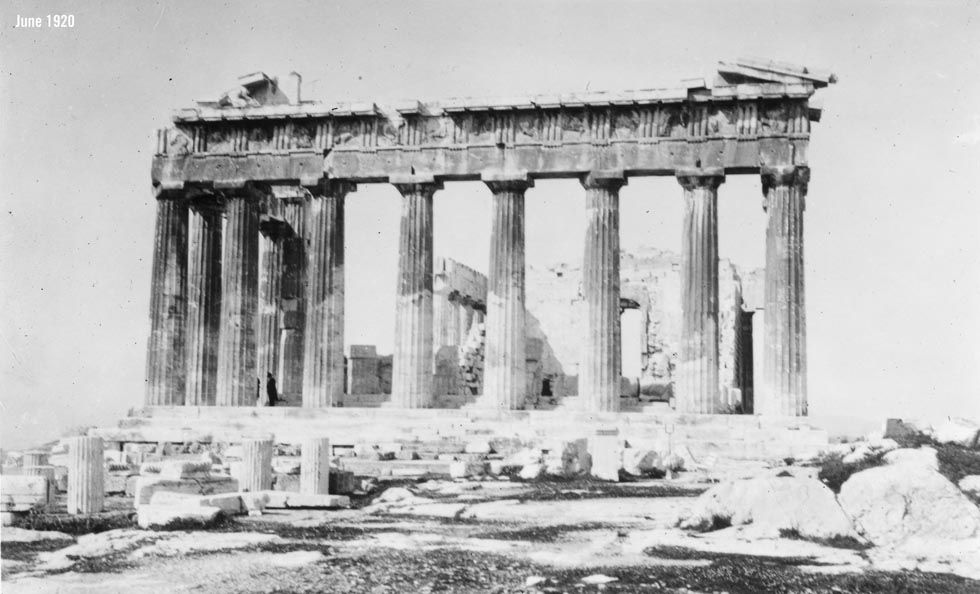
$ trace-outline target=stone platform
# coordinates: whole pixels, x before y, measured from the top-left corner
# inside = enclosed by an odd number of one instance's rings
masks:
[[[334,446],[354,446],[362,444],[400,444],[406,449],[482,441],[506,444],[509,449],[593,437],[598,429],[618,429],[620,439],[634,447],[670,448],[696,461],[733,460],[774,460],[811,455],[828,447],[828,432],[812,425],[806,418],[739,415],[708,415],[640,412],[590,413],[558,409],[550,411],[492,411],[469,409],[324,408],[214,407],[158,407],[139,408],[112,428],[93,429],[92,434],[114,442],[239,442],[242,438],[273,435],[278,443],[297,444],[310,437],[329,437]]]

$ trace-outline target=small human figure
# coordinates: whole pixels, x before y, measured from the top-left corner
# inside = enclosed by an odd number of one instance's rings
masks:
[[[268,399],[268,406],[275,406],[278,400],[278,393],[277,388],[276,381],[271,372],[267,372],[267,383],[266,388]]]

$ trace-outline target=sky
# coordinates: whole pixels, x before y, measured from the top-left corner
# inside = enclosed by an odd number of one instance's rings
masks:
[[[751,55],[833,71],[840,82],[818,93],[824,116],[812,129],[805,235],[810,410],[813,416],[843,414],[872,419],[950,415],[980,419],[980,1],[912,2],[795,1],[559,2],[356,1],[344,2],[75,2],[6,0],[0,11],[0,446],[24,447],[54,438],[73,426],[112,424],[143,400],[154,211],[149,173],[156,128],[168,126],[171,111],[234,87],[237,76],[260,70],[284,80],[293,69],[304,76],[304,98],[328,101],[425,99],[667,87],[684,78],[714,76],[716,62]],[[362,185],[347,201],[347,341],[391,350],[400,195],[391,185]],[[582,260],[584,195],[576,181],[548,179],[527,192],[527,259],[530,266]],[[621,246],[627,251],[644,245],[680,251],[683,191],[673,178],[633,178],[621,192]],[[489,189],[474,182],[448,184],[435,198],[435,250],[485,272],[489,256]],[[747,269],[763,266],[765,225],[760,182],[755,176],[731,176],[719,191],[720,254]],[[15,28],[16,16],[74,15],[73,28]]]

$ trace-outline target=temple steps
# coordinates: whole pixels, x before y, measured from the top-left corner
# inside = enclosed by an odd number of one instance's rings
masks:
[[[329,409],[233,407],[186,407],[149,407],[137,411],[114,427],[95,429],[92,433],[109,441],[132,442],[237,442],[244,436],[274,435],[277,442],[295,444],[306,438],[328,436],[334,445],[348,445],[398,443],[403,451],[416,451],[420,457],[462,453],[467,443],[476,441],[507,442],[509,448],[591,437],[597,428],[617,428],[625,441],[637,447],[653,444],[688,449],[693,457],[714,456],[730,459],[776,459],[808,455],[828,446],[827,431],[811,426],[806,418],[735,415],[699,415],[668,413],[587,413],[576,411],[498,411],[458,409],[333,408]]]

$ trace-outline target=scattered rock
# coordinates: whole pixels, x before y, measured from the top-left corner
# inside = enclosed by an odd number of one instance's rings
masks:
[[[525,581],[525,587],[533,587],[548,581],[547,578],[542,576],[528,576]]]
[[[681,528],[704,530],[732,525],[752,524],[757,530],[778,534],[781,530],[794,530],[801,536],[811,538],[858,537],[847,516],[838,504],[832,491],[818,480],[791,476],[753,478],[728,482],[713,487],[699,497],[686,518],[682,519]]]
[[[532,480],[541,476],[544,471],[543,465],[539,463],[526,464],[520,471],[519,474],[519,478],[526,480]]]
[[[269,564],[280,567],[295,568],[303,567],[309,565],[325,560],[328,558],[319,551],[295,551],[287,553],[279,554],[271,556],[268,560]]]
[[[186,529],[186,523],[191,522],[206,526],[214,523],[222,512],[221,508],[197,505],[190,503],[181,505],[163,504],[165,505],[144,504],[139,507],[137,515],[137,523],[142,528],[166,528],[174,526],[180,529]]]
[[[939,468],[937,452],[934,448],[926,446],[919,448],[902,448],[891,451],[884,455],[883,460],[888,465],[905,465],[935,470]]]
[[[665,466],[660,456],[656,451],[649,449],[641,449],[627,448],[623,450],[623,469],[628,473],[635,476],[643,476],[651,474],[655,472],[662,472]]]
[[[963,478],[959,481],[958,486],[962,491],[980,499],[980,475],[971,475]]]
[[[587,576],[581,579],[581,582],[592,585],[600,585],[618,581],[618,578],[608,576],[601,574],[592,574],[594,575]]]
[[[4,526],[0,532],[0,540],[10,543],[17,542],[23,543],[47,541],[75,541],[73,536],[57,531],[44,531],[24,529],[15,527]]]
[[[412,492],[405,488],[401,487],[393,487],[386,490],[374,500],[377,503],[390,503],[413,499],[415,496]]]
[[[980,426],[973,422],[965,419],[955,418],[950,418],[933,428],[932,435],[933,439],[940,443],[949,443],[969,448],[977,448],[980,435]]]
[[[842,485],[839,497],[840,505],[853,520],[859,531],[876,544],[900,541],[911,536],[959,539],[980,535],[980,510],[954,485],[935,470],[910,457],[904,462],[873,468],[854,474]],[[889,455],[904,451],[897,450]]]

